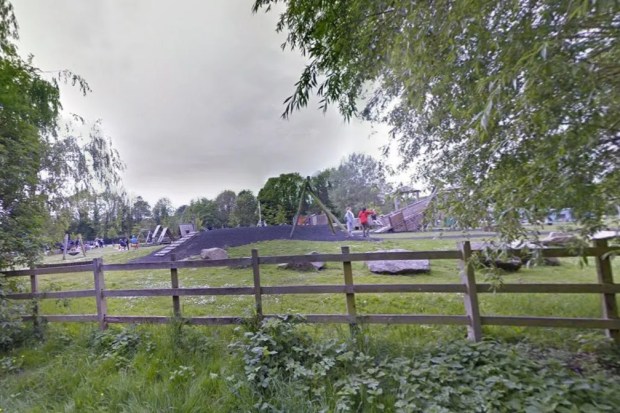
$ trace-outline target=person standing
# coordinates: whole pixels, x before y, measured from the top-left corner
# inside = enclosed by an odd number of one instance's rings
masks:
[[[352,233],[354,226],[355,217],[351,207],[350,206],[346,208],[345,219],[347,227],[348,235],[350,236],[354,235]]]
[[[360,220],[360,224],[362,227],[363,233],[363,237],[367,237],[369,236],[370,228],[370,216],[375,214],[376,213],[372,210],[368,210],[367,208],[363,207],[361,211],[359,212],[358,217]]]

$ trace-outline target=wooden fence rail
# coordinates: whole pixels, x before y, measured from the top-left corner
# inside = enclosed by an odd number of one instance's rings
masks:
[[[620,343],[620,321],[616,297],[620,292],[620,284],[614,284],[611,263],[611,249],[605,240],[597,240],[594,246],[578,251],[557,248],[540,250],[542,257],[590,256],[595,258],[598,283],[570,284],[504,284],[496,289],[492,284],[476,283],[475,269],[471,259],[473,253],[469,241],[458,244],[458,249],[453,251],[392,252],[372,253],[350,253],[349,247],[342,247],[341,254],[327,254],[260,257],[257,250],[252,250],[252,257],[205,261],[176,261],[173,254],[168,262],[146,263],[106,264],[99,258],[91,262],[66,265],[50,265],[27,269],[3,272],[5,277],[30,276],[31,293],[7,294],[8,299],[25,300],[95,297],[97,314],[41,315],[37,305],[33,306],[33,314],[22,318],[36,322],[42,319],[52,322],[97,322],[102,330],[112,323],[167,323],[179,317],[189,324],[204,325],[242,324],[245,318],[233,316],[207,317],[182,317],[180,299],[185,296],[254,296],[255,313],[260,318],[275,317],[275,314],[263,314],[262,295],[313,294],[344,294],[347,314],[304,314],[307,323],[348,323],[354,335],[359,324],[433,324],[466,326],[469,340],[478,341],[482,338],[482,325],[604,329],[609,337]],[[526,317],[481,315],[477,295],[485,293],[508,294],[531,293],[579,294],[599,294],[601,298],[601,318]],[[381,260],[409,260],[414,259],[452,259],[461,262],[461,284],[355,284],[351,262]],[[356,308],[356,293],[458,293],[463,295],[464,315],[377,314],[359,315]],[[343,267],[343,284],[323,285],[261,286],[260,265],[287,263],[305,263],[317,261],[341,262]],[[246,267],[252,269],[253,285],[246,287],[179,288],[179,269],[221,266]],[[153,297],[172,296],[172,317],[109,315],[107,308],[107,298],[128,297]],[[147,289],[107,289],[105,285],[105,273],[109,271],[146,270],[166,269],[170,271],[171,287]],[[93,289],[56,292],[40,292],[38,285],[38,275],[93,272]]]

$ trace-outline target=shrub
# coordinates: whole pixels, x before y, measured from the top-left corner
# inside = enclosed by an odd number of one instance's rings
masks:
[[[295,326],[297,319],[269,319],[245,334],[244,341],[234,346],[242,352],[247,380],[254,386],[258,401],[254,408],[269,411],[313,411],[322,410],[343,412],[358,411],[435,412],[466,411],[470,412],[505,411],[539,412],[610,411],[620,404],[620,378],[599,369],[595,371],[575,371],[564,353],[538,349],[526,344],[506,344],[490,341],[475,343],[464,341],[453,342],[403,357],[374,354],[360,350],[354,343],[315,342]]]
[[[0,277],[0,351],[6,351],[11,349],[20,344],[25,338],[26,330],[21,318],[21,314],[24,310],[24,305],[11,300],[6,299],[6,296],[9,291],[14,291],[18,288],[15,283],[7,281],[6,277]]]
[[[119,330],[115,330],[95,331],[92,336],[89,343],[90,347],[97,357],[102,360],[111,360],[117,368],[122,368],[127,366],[137,351],[138,347],[142,340],[141,335],[132,327]]]

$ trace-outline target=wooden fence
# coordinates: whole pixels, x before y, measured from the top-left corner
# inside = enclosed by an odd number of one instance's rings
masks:
[[[476,283],[470,242],[458,243],[458,250],[407,252],[351,253],[348,247],[342,247],[341,254],[328,254],[260,257],[257,250],[252,250],[252,257],[205,261],[175,261],[148,263],[104,264],[101,258],[85,263],[47,265],[35,268],[3,272],[6,277],[30,276],[31,292],[10,294],[7,298],[21,300],[35,300],[32,315],[24,316],[24,320],[58,322],[97,322],[102,330],[112,323],[167,323],[179,317],[189,324],[206,325],[241,324],[245,319],[234,316],[208,317],[182,317],[180,296],[212,296],[243,295],[254,296],[256,315],[261,318],[277,316],[263,313],[262,295],[310,294],[345,294],[347,314],[305,314],[305,321],[309,323],[348,323],[353,330],[360,324],[413,324],[458,325],[466,326],[469,340],[477,341],[481,339],[483,325],[582,328],[604,329],[609,337],[620,343],[620,322],[615,294],[620,293],[620,284],[614,284],[609,247],[606,240],[599,240],[591,247],[577,252],[566,249],[542,249],[542,257],[561,257],[582,256],[595,257],[598,283],[559,284],[504,284],[496,291],[491,284]],[[480,315],[478,293],[508,293],[599,294],[602,302],[602,318],[576,318]],[[351,262],[360,261],[395,260],[412,260],[417,259],[452,259],[461,261],[461,283],[443,284],[355,284]],[[374,314],[361,315],[356,312],[356,293],[458,293],[463,295],[465,315]],[[317,261],[341,262],[343,267],[343,284],[333,285],[261,286],[261,265],[285,263],[304,263]],[[179,288],[179,269],[220,266],[248,267],[252,269],[253,287],[242,287]],[[171,296],[173,317],[108,315],[107,299],[113,297],[153,297]],[[170,271],[171,287],[147,289],[105,289],[105,273],[111,271],[155,270],[166,269]],[[93,271],[94,289],[57,292],[39,292],[38,275],[75,273]],[[36,302],[41,299],[63,299],[81,297],[95,297],[97,314],[61,315],[40,315]]]

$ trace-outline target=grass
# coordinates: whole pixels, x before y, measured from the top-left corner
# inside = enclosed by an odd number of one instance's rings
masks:
[[[482,315],[516,315],[571,317],[600,317],[599,297],[594,294],[496,294],[479,294]],[[460,315],[465,313],[461,294],[425,293],[397,293],[393,294],[356,294],[358,314],[437,314]],[[343,294],[263,296],[263,311],[268,314],[343,314],[347,312]],[[597,281],[594,265],[582,265],[578,259],[563,259],[560,267],[536,266],[522,269],[515,274],[504,274],[503,280],[508,283],[589,283]],[[460,283],[458,264],[457,260],[432,260],[430,274],[411,276],[390,276],[373,274],[360,262],[353,263],[354,281],[359,284],[436,283]],[[246,316],[251,313],[254,303],[252,296],[196,296],[181,298],[182,314],[186,316]],[[267,286],[284,285],[343,284],[342,266],[337,263],[328,263],[324,270],[310,273],[279,269],[274,265],[261,265],[261,284]],[[252,269],[201,268],[179,270],[180,287],[208,287],[253,286]],[[340,243],[277,240],[229,248],[230,257],[247,257],[255,247],[262,256],[304,254],[313,251],[324,253],[339,253]],[[170,272],[163,270],[142,270],[132,272],[118,271],[106,273],[106,289],[120,289],[166,288],[170,286]],[[108,299],[108,314],[113,315],[148,315],[169,316],[172,310],[170,297],[127,297]],[[431,250],[454,249],[458,240],[449,239],[391,239],[378,242],[347,242],[352,252],[363,252],[397,248],[422,251]],[[506,327],[485,327],[485,334],[513,339],[523,337],[541,342],[569,343],[577,331],[570,329],[557,329]],[[400,338],[405,334],[421,335],[430,334],[448,339],[464,336],[464,328],[432,326],[369,326],[368,330],[380,335],[393,335]],[[92,273],[40,276],[40,290],[45,291],[92,289]],[[92,314],[96,312],[94,298],[79,298],[64,300],[46,300],[41,303],[42,314]],[[143,248],[132,251],[119,251],[108,249],[89,251],[88,260],[100,255],[106,263],[119,262],[152,252],[153,249]],[[620,269],[617,260],[613,263],[615,276],[618,281]],[[477,272],[478,282],[484,281],[484,274]],[[58,257],[49,257],[48,262],[56,262]]]
[[[271,403],[274,396],[282,401],[292,383],[285,376],[274,383],[278,388],[268,400],[245,378],[244,364],[239,355],[231,351],[229,344],[244,338],[234,327],[184,327],[180,325],[123,327],[113,326],[110,333],[101,335],[93,324],[49,324],[46,341],[37,341],[0,356],[0,412],[91,412],[102,411],[143,412],[164,411],[201,412],[256,411],[266,399]],[[496,294],[479,294],[481,312],[485,315],[532,315],[567,317],[600,317],[600,298],[595,294]],[[465,335],[465,328],[456,326],[373,326],[362,326],[364,351],[376,357],[406,355],[410,357],[440,343],[458,343]],[[356,294],[358,314],[465,314],[461,294],[412,293],[408,294]],[[484,327],[484,336],[507,342],[527,342],[534,346],[555,348],[562,352],[583,352],[584,344],[603,342],[602,332],[570,329],[503,327]],[[526,267],[513,274],[503,274],[506,283],[590,283],[597,279],[593,263],[584,266],[576,259],[562,259],[560,267]],[[346,306],[343,294],[263,296],[264,313],[346,313]],[[354,283],[459,283],[459,272],[456,260],[433,260],[429,275],[389,276],[372,274],[362,263],[353,263]],[[187,316],[227,315],[249,316],[253,308],[253,296],[181,297],[182,313]],[[324,271],[310,273],[282,270],[272,265],[261,266],[261,281],[265,285],[343,284],[342,267],[337,263],[328,263]],[[252,269],[201,268],[179,270],[180,287],[219,286],[252,286]],[[269,241],[228,249],[230,257],[247,257],[255,247],[262,256],[304,254],[309,252],[338,253],[342,244],[329,242]],[[161,270],[106,272],[106,289],[116,289],[169,287],[170,272]],[[108,299],[109,315],[171,315],[172,307],[170,297],[143,298]],[[386,249],[431,250],[454,249],[458,240],[436,239],[390,239],[379,242],[349,242],[352,253]],[[92,272],[73,274],[40,276],[40,289],[44,291],[92,289]],[[42,300],[41,314],[75,314],[96,312],[93,298]],[[348,325],[308,325],[300,329],[317,340],[335,339],[345,343],[349,338]],[[106,248],[88,251],[86,259],[102,257],[105,263],[119,263],[153,252],[152,247],[123,252]],[[318,411],[298,396],[290,396],[287,411]],[[324,407],[329,411],[335,410],[336,391],[329,391]],[[620,282],[620,264],[614,259],[613,266],[616,282]],[[59,262],[59,256],[50,256],[45,262]],[[477,272],[478,281],[483,281],[484,274]]]

